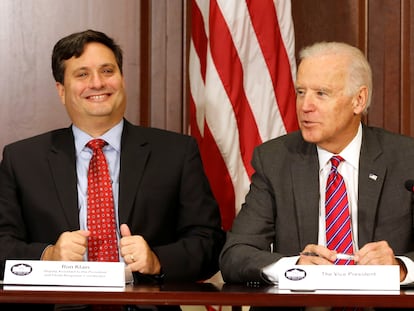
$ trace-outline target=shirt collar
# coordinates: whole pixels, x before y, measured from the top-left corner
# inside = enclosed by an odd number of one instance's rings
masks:
[[[120,152],[121,148],[121,139],[124,121],[123,118],[119,123],[105,133],[101,136],[95,138],[100,138],[106,141],[108,144],[110,146],[118,152]],[[83,151],[87,142],[94,138],[74,125],[72,125],[72,129],[75,141],[76,155]]]
[[[362,141],[362,124],[360,124],[356,135],[350,143],[344,148],[340,154],[341,157],[353,167],[357,170],[359,166],[359,162],[360,152]],[[325,150],[318,146],[317,147],[318,157],[320,170],[322,170],[325,166],[330,160],[330,159],[334,154]]]

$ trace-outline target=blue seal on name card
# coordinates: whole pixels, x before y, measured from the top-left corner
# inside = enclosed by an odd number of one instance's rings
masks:
[[[10,267],[12,273],[19,276],[23,276],[27,275],[31,273],[33,269],[30,265],[22,263],[18,264],[13,265],[11,268]]]
[[[286,278],[292,281],[298,281],[303,280],[306,276],[306,271],[302,269],[298,268],[294,268],[287,270],[284,274]]]

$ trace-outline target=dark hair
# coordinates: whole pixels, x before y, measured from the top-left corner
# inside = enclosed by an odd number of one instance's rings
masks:
[[[64,82],[65,63],[64,62],[72,57],[79,57],[83,54],[86,43],[97,42],[103,44],[113,51],[116,61],[122,75],[123,53],[121,47],[111,38],[102,32],[91,30],[90,29],[85,31],[71,34],[59,40],[54,46],[52,56],[52,70],[55,81],[63,84]]]

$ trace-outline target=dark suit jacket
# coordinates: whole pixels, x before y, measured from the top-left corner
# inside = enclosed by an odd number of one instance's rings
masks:
[[[218,270],[218,257],[223,241],[219,211],[204,173],[197,145],[194,139],[188,136],[157,129],[149,129],[132,125],[125,120],[121,145],[119,208],[119,222],[128,224],[132,233],[142,235],[159,258],[166,281],[170,280],[193,281],[208,278]],[[39,259],[47,244],[54,244],[62,232],[79,230],[77,182],[74,140],[71,128],[66,128],[53,131],[8,145],[4,149],[0,170],[0,260],[2,267],[6,259]],[[0,267],[2,275],[4,268]]]
[[[252,183],[244,205],[235,220],[221,254],[220,267],[224,280],[228,282],[264,281],[260,270],[284,256],[298,255],[308,243],[318,243],[319,185],[319,167],[316,146],[304,141],[299,131],[267,142],[256,148],[252,162],[256,172],[252,178]],[[414,139],[391,133],[381,129],[364,127],[359,166],[358,205],[358,240],[360,248],[368,242],[386,240],[397,255],[404,255],[414,259],[413,196],[404,186],[406,179],[414,179]],[[269,250],[273,244],[273,253]]]

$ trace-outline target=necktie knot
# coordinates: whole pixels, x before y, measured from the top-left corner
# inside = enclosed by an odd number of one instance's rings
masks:
[[[337,155],[334,156],[330,159],[332,167],[333,168],[331,169],[336,171],[339,165],[343,160],[344,162],[344,160],[341,156]]]
[[[101,149],[108,143],[102,139],[92,139],[85,145],[94,151],[100,149]]]

